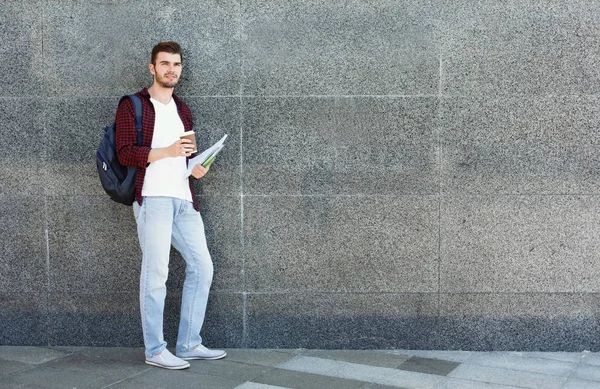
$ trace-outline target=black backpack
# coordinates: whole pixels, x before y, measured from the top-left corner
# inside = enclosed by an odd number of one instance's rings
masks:
[[[105,134],[101,140],[96,155],[96,162],[101,184],[112,200],[126,205],[131,206],[135,200],[135,185],[137,168],[124,166],[120,164],[117,158],[116,147],[115,142],[116,138],[115,134],[116,125],[115,123],[104,128]],[[139,97],[134,95],[128,95],[121,98],[119,102],[119,106],[125,99],[129,98],[133,101],[136,119],[137,139],[137,145],[140,146],[142,141],[142,103]]]

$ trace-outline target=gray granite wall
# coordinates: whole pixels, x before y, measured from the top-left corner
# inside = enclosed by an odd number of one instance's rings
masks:
[[[204,335],[208,346],[239,347],[400,348],[555,350],[600,350],[600,161],[598,129],[600,118],[600,0],[491,1],[423,0],[290,0],[170,0],[160,1],[7,0],[0,2],[0,59],[3,66],[0,101],[0,345],[141,345],[137,295],[140,255],[131,208],[113,203],[99,187],[93,157],[103,126],[111,122],[119,97],[149,85],[148,61],[151,47],[160,40],[177,40],[184,46],[184,79],[177,91],[192,108],[202,148],[228,133],[229,142],[208,176],[196,185],[216,270]],[[174,342],[184,267],[181,257],[173,252],[165,324],[167,340]]]

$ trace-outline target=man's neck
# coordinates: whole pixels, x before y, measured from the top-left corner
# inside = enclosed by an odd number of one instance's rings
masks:
[[[151,87],[147,88],[151,98],[160,102],[163,104],[168,104],[171,100],[174,88],[166,88],[156,84],[157,83],[153,83]]]

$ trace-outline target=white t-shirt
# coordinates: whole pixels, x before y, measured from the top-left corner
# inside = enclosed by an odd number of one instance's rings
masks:
[[[192,197],[188,178],[184,178],[187,170],[187,161],[185,156],[177,157],[169,157],[150,163],[146,170],[142,192],[142,196],[160,196],[180,198],[192,202]],[[154,132],[151,147],[156,148],[168,147],[175,142],[184,131],[184,126],[178,114],[176,104],[172,98],[168,104],[164,104],[151,98],[150,100],[154,106],[155,114],[155,119]]]

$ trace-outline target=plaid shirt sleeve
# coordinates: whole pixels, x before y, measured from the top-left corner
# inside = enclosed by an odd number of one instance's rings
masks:
[[[125,166],[138,167],[145,168],[148,164],[148,156],[152,147],[142,146],[137,146],[137,132],[135,124],[135,114],[133,106],[133,102],[129,99],[125,99],[120,105],[117,110],[115,121],[116,125],[116,139],[117,157],[120,163]]]
[[[182,107],[179,111],[179,115],[183,122],[185,131],[188,131],[193,130],[193,123],[192,114],[188,106],[182,103]]]

